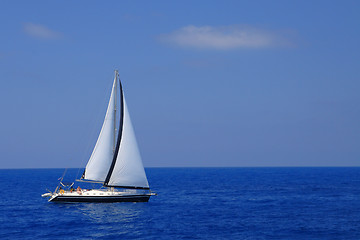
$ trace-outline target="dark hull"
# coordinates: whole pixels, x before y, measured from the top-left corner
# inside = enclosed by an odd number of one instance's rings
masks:
[[[58,196],[52,199],[51,198],[51,202],[148,202],[148,201],[150,197],[149,195],[132,195],[128,196],[79,196]]]

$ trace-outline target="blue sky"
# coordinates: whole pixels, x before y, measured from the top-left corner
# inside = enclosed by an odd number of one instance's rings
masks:
[[[3,1],[0,8],[0,82],[0,104],[1,112],[0,137],[1,168],[84,167],[91,153],[103,120],[115,69],[119,70],[145,167],[177,166],[360,166],[360,65],[360,26],[360,1],[64,1],[55,3],[50,1]]]

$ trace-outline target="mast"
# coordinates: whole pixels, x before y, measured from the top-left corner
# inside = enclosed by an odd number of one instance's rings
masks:
[[[107,186],[115,166],[116,161],[120,146],[122,136],[123,124],[124,110],[124,106],[123,91],[121,81],[119,77],[120,93],[120,117],[119,130],[117,138],[116,145],[111,165],[103,185],[106,186]],[[117,74],[116,77],[116,81],[117,83],[118,76]],[[115,73],[118,74],[117,70],[116,69]]]
[[[115,70],[115,85],[114,89],[115,87],[114,102],[114,133],[113,137],[114,135],[113,148],[113,153],[115,153],[116,143],[116,130],[117,132],[116,123],[116,119],[117,103],[116,105],[117,101],[117,82],[119,74],[118,75],[118,70]]]

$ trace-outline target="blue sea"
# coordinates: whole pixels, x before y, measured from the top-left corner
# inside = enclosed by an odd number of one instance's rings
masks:
[[[0,170],[0,187],[1,191],[0,206],[0,239],[347,239],[360,239],[360,168],[147,168],[146,171],[151,188],[159,195],[151,197],[149,203],[50,203],[40,196],[48,189],[54,190],[58,183],[57,179],[63,174],[64,169],[32,169]],[[77,175],[78,169],[69,169],[67,176]]]

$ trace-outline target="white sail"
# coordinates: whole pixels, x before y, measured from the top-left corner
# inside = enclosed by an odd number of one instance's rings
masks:
[[[99,181],[104,181],[109,171],[110,166],[112,162],[114,153],[115,135],[115,127],[116,109],[115,111],[116,100],[117,76],[115,76],[111,94],[105,118],[102,128],[95,146],[93,150],[92,154],[87,164],[83,178],[88,180]]]
[[[123,97],[123,127],[120,145],[118,153],[115,164],[107,185],[110,186],[123,186],[136,187],[149,188],[148,182],[146,176],[142,162],[137,143],[132,125],[124,96]]]

